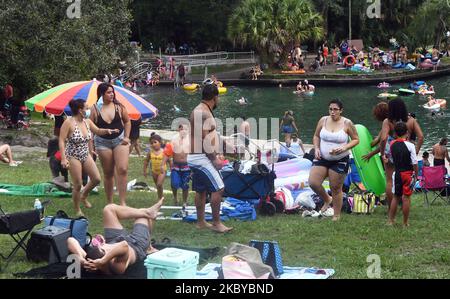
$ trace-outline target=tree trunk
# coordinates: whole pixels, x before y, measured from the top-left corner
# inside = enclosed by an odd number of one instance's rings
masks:
[[[328,27],[329,29],[328,18],[329,8],[326,4],[322,10],[323,21],[324,35],[327,39],[328,35]]]

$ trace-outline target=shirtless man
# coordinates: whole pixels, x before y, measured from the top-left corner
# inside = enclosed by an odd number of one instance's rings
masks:
[[[447,160],[450,164],[450,159],[447,147],[446,147],[448,142],[447,138],[442,138],[441,141],[433,146],[432,151],[434,158],[433,166],[439,166],[444,165],[445,167],[445,160]]]
[[[190,150],[190,141],[188,135],[188,126],[186,125],[180,124],[178,128],[179,133],[174,137],[170,143],[166,144],[164,151],[164,155],[161,170],[164,174],[164,167],[170,160],[171,170],[171,186],[174,199],[174,204],[178,206],[178,198],[177,193],[178,189],[182,189],[183,205],[186,207],[189,193],[190,169],[187,163],[187,157]]]
[[[99,271],[104,274],[108,275],[125,273],[128,267],[137,262],[143,262],[147,255],[151,253],[153,249],[150,244],[150,232],[153,226],[153,222],[156,218],[159,211],[163,203],[164,197],[153,206],[145,209],[137,209],[129,207],[112,204],[107,205],[103,210],[104,237],[100,235],[95,236],[96,246],[89,246],[86,251],[81,247],[77,240],[71,237],[67,241],[69,252],[77,255],[83,268],[90,272],[95,272]],[[119,222],[126,219],[135,219],[134,226],[132,233],[128,233]]]
[[[192,112],[190,118],[191,138],[190,142],[191,150],[187,160],[193,174],[192,181],[192,188],[196,193],[195,198],[195,202],[197,213],[197,227],[200,229],[207,228],[220,233],[226,233],[233,228],[226,227],[220,220],[220,208],[224,186],[222,178],[219,171],[222,167],[222,161],[218,158],[219,146],[223,141],[216,131],[217,127],[214,115],[213,110],[217,108],[219,101],[219,93],[216,84],[208,84],[203,88],[202,97],[202,101]],[[212,225],[205,221],[205,206],[207,193],[211,193],[211,204],[213,221]],[[233,150],[228,152],[234,152],[234,147]]]

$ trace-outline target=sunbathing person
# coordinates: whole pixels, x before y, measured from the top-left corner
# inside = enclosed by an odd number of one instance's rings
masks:
[[[153,227],[153,223],[163,203],[164,198],[161,198],[154,206],[144,209],[137,209],[129,207],[112,204],[107,205],[103,210],[104,237],[99,235],[96,236],[92,245],[85,251],[80,245],[77,240],[71,237],[67,240],[69,252],[78,255],[83,268],[90,272],[95,272],[99,271],[104,274],[108,275],[125,273],[128,267],[133,264],[143,262],[147,255],[155,251],[150,243],[150,234]],[[129,233],[124,229],[120,221],[127,219],[135,219],[133,231]]]
[[[8,164],[13,167],[17,166],[22,162],[18,161],[14,161],[12,155],[11,147],[7,144],[2,144],[4,145],[0,145],[0,161]],[[6,157],[3,156],[5,155]]]

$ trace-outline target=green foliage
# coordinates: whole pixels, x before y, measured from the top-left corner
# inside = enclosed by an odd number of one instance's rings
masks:
[[[254,47],[264,56],[271,59],[276,51],[281,51],[282,55],[286,55],[292,46],[297,43],[302,43],[308,41],[317,41],[323,37],[322,17],[316,12],[310,1],[304,0],[284,0],[280,1],[272,0],[244,0],[237,9],[233,13],[228,22],[228,37],[237,45]]]
[[[159,46],[164,52],[167,42],[174,42],[178,47],[187,41],[192,47],[193,43],[199,51],[204,51],[210,49],[217,49],[227,45],[226,30],[227,20],[233,9],[241,0],[224,0],[220,1],[210,0],[179,0],[175,1],[157,0],[135,0],[132,4],[135,21],[133,25],[134,35],[133,37],[142,42],[144,48],[149,49],[152,42],[156,51]]]
[[[88,80],[100,72],[111,71],[117,64],[118,60],[125,59],[130,51],[128,39],[130,32],[131,13],[128,9],[129,0],[113,0],[81,1],[81,17],[71,19],[67,17],[66,12],[70,4],[65,1],[38,0],[30,1],[21,1],[5,0],[0,2],[0,38],[2,42],[0,46],[0,61],[5,62],[0,65],[1,82],[12,81],[15,87],[19,89],[22,97],[33,94],[46,88],[51,85],[78,80]]]
[[[450,6],[447,0],[427,0],[418,10],[416,16],[408,28],[408,36],[415,47],[426,48],[435,45],[440,45],[445,38],[446,38],[444,34],[449,29],[450,21]]]

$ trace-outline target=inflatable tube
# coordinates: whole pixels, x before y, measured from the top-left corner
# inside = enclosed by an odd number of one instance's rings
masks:
[[[423,105],[423,109],[424,108],[432,112],[439,112],[441,108],[441,105],[438,103],[435,104],[431,106],[427,103],[428,104]]]
[[[313,91],[294,91],[293,93],[299,95],[312,96],[316,93]]]
[[[283,71],[280,73],[285,74],[304,74],[307,72],[303,69],[295,71]]]
[[[445,99],[436,99],[436,101],[440,104],[441,108],[445,108],[447,103]]]
[[[343,62],[345,67],[351,67],[356,64],[356,59],[353,55],[350,55],[346,56]],[[348,61],[351,60],[351,62]]]
[[[183,89],[189,91],[193,91],[197,89],[198,87],[199,89],[199,85],[194,83],[190,84],[187,84],[183,85]]]
[[[309,187],[309,170],[305,171],[303,171],[294,176],[279,178],[275,179],[274,184],[275,188],[283,187],[291,191],[295,191],[304,189],[308,187]]]
[[[426,89],[422,89],[418,91],[418,94],[424,96],[430,95],[434,95],[435,93],[434,91],[424,90]]]
[[[310,160],[302,158],[296,158],[298,159],[294,159],[283,162],[277,163],[274,164],[274,170],[277,176],[277,178],[284,178],[289,177],[295,175],[302,171],[307,171],[308,173],[312,166],[312,162]]]
[[[416,90],[420,89],[421,86],[427,86],[425,81],[416,81],[415,85],[414,83],[411,83],[410,85],[410,89],[411,89],[415,91],[418,91]]]
[[[225,94],[227,92],[227,88],[225,87],[218,87],[219,93],[220,94]]]
[[[414,90],[401,88],[400,90],[399,88],[399,93],[411,95],[414,95],[415,93],[415,91]]]
[[[395,94],[386,93],[382,93],[378,95],[378,98],[382,98],[384,99],[388,98],[391,99],[396,98],[399,96]]]
[[[378,88],[380,89],[389,88],[392,86],[390,84],[386,82],[381,82],[383,83],[378,84]]]
[[[357,132],[359,137],[359,145],[352,149],[353,158],[354,158],[357,169],[363,183],[367,190],[371,191],[378,196],[385,193],[386,185],[386,179],[384,169],[381,160],[378,156],[373,157],[367,162],[361,158],[372,150],[371,146],[370,146],[373,139],[370,133],[367,128],[361,125],[356,125]]]

